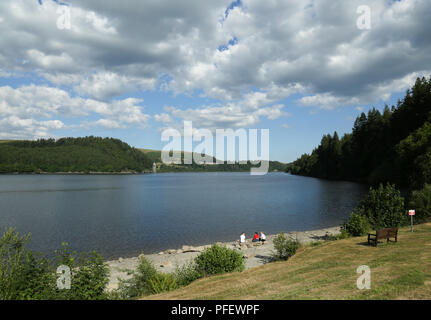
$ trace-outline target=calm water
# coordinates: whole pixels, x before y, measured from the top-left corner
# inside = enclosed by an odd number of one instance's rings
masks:
[[[333,226],[339,223],[347,216],[366,190],[365,186],[347,182],[334,182],[279,173],[271,173],[265,176],[252,176],[247,173],[175,173],[171,174],[109,176],[33,175],[0,175],[0,231],[9,226],[15,226],[20,233],[32,232],[31,248],[51,255],[65,241],[70,244],[71,249],[79,251],[97,250],[106,258],[126,257],[139,254],[142,250],[148,254],[170,248],[178,248],[184,244],[193,245],[210,243],[216,241],[230,241],[236,239],[243,230],[249,238],[254,231],[263,231],[270,234],[282,231],[305,230]]]

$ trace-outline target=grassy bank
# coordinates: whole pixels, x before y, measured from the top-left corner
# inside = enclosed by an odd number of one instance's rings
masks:
[[[366,237],[358,237],[323,243],[317,246],[308,246],[299,250],[296,255],[286,262],[278,262],[251,269],[241,273],[233,273],[201,279],[186,287],[168,293],[151,296],[150,299],[431,299],[431,223],[415,226],[415,232],[411,233],[409,228],[404,228],[400,230],[398,243],[380,244],[376,247],[366,245]],[[368,265],[371,269],[371,290],[359,290],[356,286],[358,275],[355,270],[361,265]]]

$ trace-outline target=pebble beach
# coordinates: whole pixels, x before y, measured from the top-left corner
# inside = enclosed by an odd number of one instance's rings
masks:
[[[153,263],[157,270],[167,273],[173,272],[179,266],[186,264],[191,261],[203,251],[213,244],[207,244],[199,246],[184,246],[180,249],[170,249],[154,254],[145,255],[146,258]],[[246,260],[246,269],[252,268],[262,265],[271,261],[271,255],[274,250],[273,241],[276,235],[267,235],[267,238],[263,245],[261,242],[253,243],[247,238],[245,244],[239,244],[239,241],[225,242],[215,242],[219,245],[225,246],[230,249],[239,250],[243,255]],[[118,287],[119,279],[126,279],[130,277],[127,270],[135,270],[142,255],[130,258],[120,258],[115,260],[107,261],[108,266],[110,270],[110,281],[108,286],[108,290],[113,290]],[[306,244],[313,241],[320,241],[325,240],[328,236],[340,233],[340,226],[307,231],[290,232],[286,234],[293,239],[297,239],[302,244]]]

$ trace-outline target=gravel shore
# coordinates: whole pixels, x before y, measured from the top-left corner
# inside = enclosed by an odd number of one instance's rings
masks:
[[[152,262],[159,271],[168,273],[175,271],[177,266],[181,266],[192,260],[211,244],[199,246],[184,246],[178,250],[166,250],[157,254],[153,254],[145,255],[148,260]],[[252,243],[251,239],[247,239],[245,245],[240,246],[238,241],[228,242],[222,243],[217,241],[217,244],[222,245],[232,249],[240,250],[246,259],[246,269],[252,268],[269,262],[274,249],[273,240],[276,235],[267,235],[267,240],[263,245],[260,243]],[[131,277],[127,274],[127,270],[135,270],[139,261],[139,257],[121,258],[107,262],[110,270],[110,281],[108,287],[109,291],[118,287],[118,278],[125,279]],[[304,244],[313,241],[323,240],[329,235],[334,235],[340,233],[340,226],[308,231],[292,232],[286,234]]]

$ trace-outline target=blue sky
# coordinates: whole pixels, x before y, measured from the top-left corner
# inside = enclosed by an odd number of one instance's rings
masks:
[[[270,159],[289,162],[316,147],[324,134],[336,131],[341,135],[351,130],[355,117],[373,107],[382,110],[385,104],[392,105],[402,98],[417,76],[430,76],[431,41],[428,36],[430,7],[425,0],[379,1],[309,1],[302,3],[287,0],[268,2],[254,0],[232,1],[147,1],[129,0],[124,2],[109,0],[102,2],[78,0],[66,2],[69,6],[60,6],[56,1],[18,1],[0,3],[0,26],[3,30],[0,39],[0,139],[31,139],[53,137],[94,135],[119,138],[136,147],[160,149],[166,144],[161,142],[161,131],[167,128],[181,129],[183,121],[192,121],[194,128],[221,129],[270,129]],[[371,27],[364,30],[357,27],[359,5],[369,5]]]

